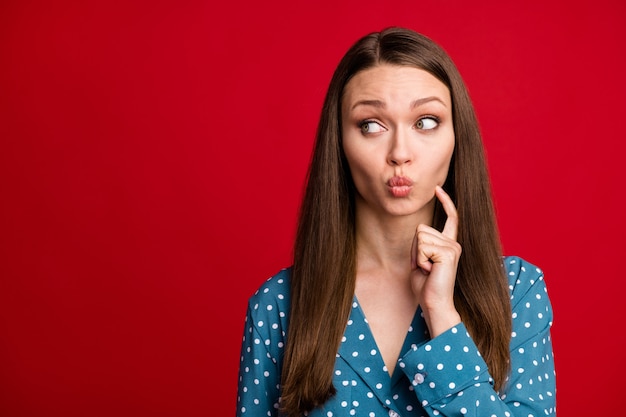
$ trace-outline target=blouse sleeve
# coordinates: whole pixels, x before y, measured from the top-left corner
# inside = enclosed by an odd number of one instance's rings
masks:
[[[400,366],[411,381],[418,399],[430,416],[478,416],[531,417],[555,415],[555,376],[550,333],[552,322],[552,309],[547,295],[542,271],[518,258],[507,258],[512,307],[513,329],[511,344],[511,373],[501,392],[496,392],[486,364],[471,337],[462,323],[452,328],[421,346],[416,346],[402,357]]]
[[[266,283],[250,300],[245,321],[241,350],[237,404],[237,417],[247,417],[278,416],[278,405],[280,393],[280,377],[286,325],[285,316],[285,280],[279,275]]]

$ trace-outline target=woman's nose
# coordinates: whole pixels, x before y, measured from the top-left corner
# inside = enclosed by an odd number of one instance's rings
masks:
[[[401,165],[409,163],[414,159],[413,151],[409,142],[410,139],[409,134],[397,129],[394,133],[391,139],[388,156],[388,163],[391,165]]]

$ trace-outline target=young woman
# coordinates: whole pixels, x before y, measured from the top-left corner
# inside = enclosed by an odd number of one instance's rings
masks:
[[[407,29],[392,28],[363,37],[346,53],[333,75],[323,108],[299,220],[292,266],[269,279],[249,301],[241,355],[237,416],[249,416],[539,416],[555,415],[555,378],[550,333],[552,314],[541,270],[517,257],[502,257],[480,134],[471,101],[456,67],[446,53],[430,39]]]

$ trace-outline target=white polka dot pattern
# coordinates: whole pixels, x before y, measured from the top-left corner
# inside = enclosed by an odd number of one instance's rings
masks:
[[[312,417],[363,416],[371,417],[392,416],[414,417],[419,416],[494,416],[519,417],[555,415],[555,377],[550,334],[552,312],[541,270],[519,258],[509,257],[504,259],[510,288],[513,313],[513,331],[511,343],[511,373],[505,388],[499,393],[495,392],[487,367],[464,325],[460,324],[431,340],[419,308],[406,337],[398,365],[390,378],[356,297],[336,359],[333,381],[337,394],[322,406],[307,414]],[[289,269],[285,269],[270,279],[250,298],[242,345],[237,406],[237,417],[278,416],[281,363],[285,343],[289,305]]]

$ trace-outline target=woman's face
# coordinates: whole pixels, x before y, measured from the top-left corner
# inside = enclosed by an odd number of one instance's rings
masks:
[[[435,186],[445,183],[455,143],[450,93],[447,87],[428,72],[414,67],[383,64],[357,73],[345,86],[342,101],[342,125],[343,147],[357,192],[357,208],[371,210],[380,215],[419,215],[422,221],[431,221],[434,207]]]

